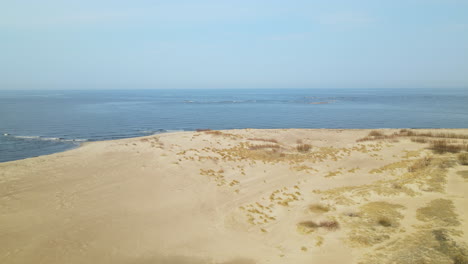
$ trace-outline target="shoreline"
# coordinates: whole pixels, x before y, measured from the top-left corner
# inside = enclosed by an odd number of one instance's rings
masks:
[[[393,130],[397,131],[403,129],[409,129],[417,131],[423,131],[432,130],[441,131],[464,130],[468,128],[271,128],[267,129],[247,128],[240,128],[238,129],[232,129],[212,130],[215,131],[226,131],[249,130],[262,130],[266,131],[273,130],[315,130],[319,131],[328,130],[332,131],[336,130],[355,131],[370,131],[374,130],[393,131]],[[111,139],[103,140],[88,140],[84,141],[78,140],[76,145],[68,149],[61,151],[30,157],[19,159],[12,160],[8,161],[0,161],[0,164],[11,162],[20,161],[35,158],[43,157],[66,152],[78,149],[85,145],[87,145],[91,143],[104,142],[142,138],[160,135],[163,134],[170,134],[190,132],[198,132],[195,130],[189,130],[185,131],[174,131],[158,133],[150,135],[130,137],[126,138]],[[3,136],[7,135],[12,137],[12,135],[7,133],[3,133]],[[71,142],[75,139],[70,139]]]
[[[468,141],[468,129],[240,129],[232,130],[185,131],[114,140],[86,142],[72,150],[26,159],[0,163],[0,241],[4,246],[0,251],[3,263],[169,263],[189,264],[200,263],[348,263],[405,262],[404,255],[409,254],[420,260],[429,258],[439,263],[445,263],[457,257],[454,252],[467,252],[463,242],[468,240],[468,213],[463,209],[468,207],[466,166],[458,162],[456,153],[437,154],[427,148],[429,143],[419,143],[410,139],[408,130],[429,142],[446,135],[450,144]],[[450,251],[433,251],[441,243],[433,234],[441,231]]]

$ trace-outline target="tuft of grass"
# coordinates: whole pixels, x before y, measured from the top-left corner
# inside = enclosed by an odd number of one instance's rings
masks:
[[[301,144],[297,146],[296,147],[297,151],[304,153],[309,151],[311,149],[311,145],[307,144]]]
[[[312,221],[302,221],[304,222],[300,222],[298,225],[308,228],[315,228],[319,227],[319,225]]]
[[[316,241],[315,246],[319,247],[320,246],[323,244],[324,240],[325,239],[321,236],[317,236],[316,239]]]
[[[342,171],[337,170],[339,171],[329,171],[327,175],[323,176],[327,178],[336,176],[342,173],[340,172]]]
[[[468,153],[462,153],[457,156],[458,160],[461,165],[468,165]]]
[[[313,204],[308,207],[308,208],[311,212],[318,213],[325,213],[331,210],[330,209],[328,206],[326,206],[319,204]]]
[[[425,157],[423,158],[418,160],[410,166],[408,168],[408,172],[415,172],[423,170],[427,168],[431,163],[432,158],[430,157]]]
[[[338,222],[334,220],[327,220],[325,221],[321,221],[321,222],[317,224],[316,222],[312,221],[304,221],[297,224],[298,230],[301,233],[307,234],[312,232],[319,228],[323,228],[328,230],[331,231],[339,229],[340,226]]]
[[[390,135],[386,135],[382,132],[377,130],[373,130],[368,134],[369,135],[365,137],[357,140],[357,142],[369,141],[376,140],[384,140],[397,141],[398,134],[396,133]]]
[[[329,220],[327,221],[323,221],[319,223],[319,227],[320,227],[324,228],[328,230],[334,230],[339,229],[339,223],[337,221],[333,220]]]
[[[204,131],[205,134],[209,134],[219,136],[224,134],[224,133],[220,131],[211,130],[208,130]]]
[[[390,227],[392,226],[392,222],[388,219],[386,218],[383,218],[379,219],[377,223],[382,226],[385,227]]]
[[[380,131],[374,130],[370,132],[368,136],[375,137],[381,137],[385,135]]]
[[[319,225],[312,221],[304,221],[297,224],[297,229],[298,233],[303,234],[308,234],[314,232],[319,226]]]

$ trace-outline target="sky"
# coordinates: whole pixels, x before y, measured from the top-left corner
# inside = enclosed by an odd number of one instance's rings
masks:
[[[160,89],[193,88],[468,88],[468,0],[295,0],[184,0],[129,0],[125,1],[115,0],[0,0],[0,89]]]

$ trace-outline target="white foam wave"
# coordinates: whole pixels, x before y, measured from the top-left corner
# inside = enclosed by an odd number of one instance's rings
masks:
[[[12,136],[13,138],[24,139],[38,139],[41,137],[37,136]]]
[[[71,142],[85,142],[89,140],[87,139],[63,139],[60,141]]]
[[[87,139],[68,139],[57,137],[50,137],[32,136],[13,135],[6,133],[5,133],[2,135],[18,139],[31,140],[37,140],[52,141],[71,142],[85,142],[89,140]]]
[[[182,129],[178,130],[168,130],[162,129],[158,129],[156,130],[147,130],[139,131],[140,133],[148,135],[155,135],[165,133],[182,132],[186,131]]]
[[[41,137],[38,139],[42,140],[51,141],[58,141],[63,140],[62,138],[52,137]]]
[[[225,100],[221,101],[217,100],[213,101],[201,101],[185,100],[184,103],[199,104],[229,104],[248,103],[255,103],[258,101],[254,100]]]
[[[179,132],[183,132],[186,130],[166,130],[163,132],[161,133],[170,133]]]

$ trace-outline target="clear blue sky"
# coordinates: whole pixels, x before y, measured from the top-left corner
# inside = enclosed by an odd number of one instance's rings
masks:
[[[99,89],[194,88],[390,88],[453,87],[468,88],[468,0],[365,0],[361,1],[309,0],[233,0],[229,1],[215,0],[120,1],[116,0],[40,0],[2,0],[0,4],[0,89]]]

